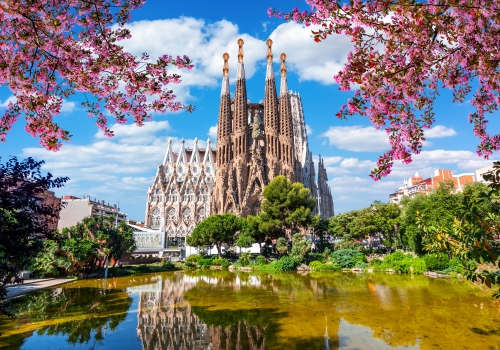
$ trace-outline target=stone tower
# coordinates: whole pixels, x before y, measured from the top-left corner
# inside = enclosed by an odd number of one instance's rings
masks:
[[[311,191],[311,195],[316,197],[318,193],[315,178],[314,164],[308,147],[306,130],[300,97],[288,90],[286,60],[286,54],[280,54],[280,69],[281,77],[279,98],[277,92],[273,63],[272,40],[267,40],[267,61],[264,100],[258,103],[251,103],[247,98],[244,63],[243,39],[238,39],[238,63],[236,75],[236,91],[232,100],[229,89],[229,54],[224,54],[223,76],[218,119],[217,154],[217,172],[213,195],[213,213],[232,213],[243,216],[259,214],[263,189],[275,176],[284,175],[290,180],[303,182]]]
[[[330,188],[328,185],[328,180],[327,173],[325,168],[323,159],[319,155],[318,178],[318,198],[319,206],[318,204],[319,213],[322,218],[328,218],[334,215],[334,206],[331,194]]]

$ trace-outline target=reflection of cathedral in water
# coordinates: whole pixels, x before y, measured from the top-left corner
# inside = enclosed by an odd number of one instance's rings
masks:
[[[128,292],[139,292],[138,319],[137,332],[144,350],[168,349],[173,350],[242,350],[246,349],[259,350],[266,350],[265,329],[257,325],[252,325],[245,320],[239,320],[236,324],[223,326],[207,325],[194,313],[192,308],[184,298],[184,294],[198,283],[201,278],[184,276],[184,274],[175,274],[172,279],[162,280],[161,276],[156,276],[157,282],[128,288]]]

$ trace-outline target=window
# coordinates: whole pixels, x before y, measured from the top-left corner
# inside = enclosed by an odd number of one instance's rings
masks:
[[[190,189],[187,189],[186,192],[186,194],[190,194]]]
[[[179,173],[182,174],[183,174],[184,170],[182,166],[179,170]]]
[[[175,218],[176,212],[174,208],[170,208],[169,210],[168,208],[167,215],[167,219],[168,221],[172,221],[176,219]]]
[[[193,170],[195,174],[196,173],[198,172],[198,168],[196,167],[195,166]]]
[[[169,166],[166,170],[166,172],[168,175],[171,171],[170,167]]]
[[[175,190],[173,189],[171,189],[170,194],[175,194]]]
[[[207,173],[210,173],[211,172],[211,168],[209,166],[207,169]]]
[[[184,222],[185,221],[187,221],[191,220],[191,210],[189,208],[185,208],[182,213],[183,217]]]

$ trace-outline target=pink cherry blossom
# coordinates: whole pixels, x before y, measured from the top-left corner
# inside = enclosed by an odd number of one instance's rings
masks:
[[[180,75],[168,72],[171,66],[189,69],[193,67],[189,58],[164,55],[152,63],[146,53],[138,58],[125,51],[119,42],[132,36],[125,26],[131,19],[131,11],[141,7],[146,0],[0,0],[0,83],[10,89],[16,101],[10,103],[0,120],[0,141],[5,142],[7,133],[22,114],[26,120],[26,130],[35,137],[39,137],[42,146],[50,150],[58,150],[62,145],[61,141],[69,141],[70,133],[58,126],[54,119],[60,112],[63,100],[77,93],[83,93],[86,99],[83,104],[89,116],[96,118],[96,125],[108,136],[114,136],[108,126],[108,118],[114,118],[117,123],[126,123],[129,118],[140,126],[156,112],[161,113],[183,109],[191,112],[194,107],[177,102],[169,83],[180,83]]]
[[[487,131],[487,114],[497,110],[500,99],[500,0],[431,0],[415,1],[353,0],[349,2],[325,0],[305,0],[311,8],[311,12],[302,12],[297,8],[285,14],[269,8],[268,15],[307,24],[320,24],[322,29],[312,32],[315,42],[321,42],[334,33],[351,36],[354,46],[348,57],[348,63],[333,77],[343,91],[348,91],[356,85],[361,86],[336,115],[340,118],[346,118],[355,114],[366,115],[376,128],[385,128],[392,148],[378,159],[377,167],[370,175],[376,180],[389,174],[396,159],[408,164],[413,154],[420,154],[425,130],[435,123],[434,103],[442,87],[453,90],[453,102],[463,103],[468,95],[472,94],[471,104],[476,110],[467,117],[480,141],[476,152],[487,159],[494,151],[500,150],[500,134],[490,135]],[[476,91],[472,91],[472,84],[480,86]]]

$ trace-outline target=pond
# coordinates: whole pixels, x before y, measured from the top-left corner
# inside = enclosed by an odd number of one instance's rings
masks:
[[[500,349],[500,303],[490,297],[491,291],[483,291],[466,283],[455,280],[436,280],[421,276],[378,274],[312,273],[301,275],[297,273],[281,274],[235,273],[227,271],[184,271],[100,280],[83,280],[30,294],[18,300],[15,305],[16,318],[0,317],[0,349],[190,349],[265,350],[280,349]]]

